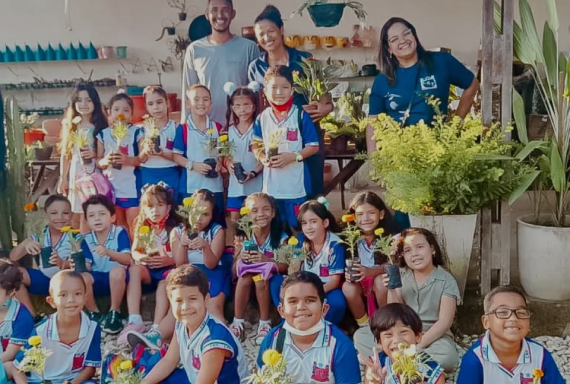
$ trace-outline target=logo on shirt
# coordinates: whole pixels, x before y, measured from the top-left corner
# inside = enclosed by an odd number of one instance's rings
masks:
[[[421,90],[423,91],[437,89],[437,83],[434,75],[430,75],[420,79]]]
[[[75,354],[73,358],[72,367],[72,371],[82,369],[84,365],[85,357],[85,353],[81,353],[79,354]]]
[[[7,351],[6,350],[9,344],[9,338],[0,338],[0,340],[2,347],[3,351]]]
[[[173,150],[174,146],[174,141],[173,141],[169,139],[168,139],[166,143],[166,149],[171,150]]]
[[[534,382],[534,378],[533,377],[525,378],[523,373],[521,373],[520,376],[520,384],[532,384]]]
[[[311,380],[314,380],[318,382],[328,382],[330,381],[329,376],[329,365],[322,367],[316,362],[313,365],[313,369],[312,373]]]
[[[198,356],[194,355],[194,353],[192,353],[192,365],[194,369],[199,370],[201,367],[201,362]]]

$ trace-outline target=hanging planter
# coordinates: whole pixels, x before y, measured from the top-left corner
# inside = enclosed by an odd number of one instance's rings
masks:
[[[186,21],[187,17],[187,13],[185,12],[181,12],[178,14],[179,20],[180,21]]]
[[[361,22],[364,22],[367,14],[362,4],[358,1],[329,2],[329,0],[306,0],[292,16],[295,14],[301,15],[306,8],[316,27],[324,27],[328,28],[337,26],[342,18],[345,7],[351,8]]]

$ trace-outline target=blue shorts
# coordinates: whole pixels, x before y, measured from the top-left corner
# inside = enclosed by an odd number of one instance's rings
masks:
[[[93,277],[94,281],[93,288],[93,292],[94,296],[99,297],[106,296],[110,296],[111,292],[110,276],[110,272],[102,272],[92,271],[91,273]],[[128,285],[129,279],[129,274],[127,269],[125,270],[126,276],[125,280]]]
[[[229,298],[231,293],[231,276],[228,272],[227,267],[223,265],[219,265],[212,269],[207,268],[204,264],[193,264],[197,267],[203,270],[207,277],[210,286],[209,291],[210,297],[214,298],[221,293],[225,294],[226,298]]]
[[[247,196],[241,196],[239,197],[228,197],[226,203],[226,207],[227,211],[234,212],[239,212],[243,205]]]
[[[168,185],[173,191],[173,195],[175,199],[178,197],[178,192],[180,176],[180,172],[178,166],[163,168],[149,168],[142,166],[140,167],[141,173],[142,185],[143,187],[148,184],[157,184],[162,181]]]
[[[49,288],[50,278],[44,274],[41,270],[30,268],[25,268],[28,274],[30,279],[30,284],[28,288],[28,292],[33,295],[37,295],[48,296],[49,294]]]
[[[131,208],[139,207],[140,202],[140,198],[116,198],[116,201],[115,208],[125,210]]]
[[[222,226],[223,229],[227,228],[225,217],[225,210],[224,197],[222,192],[213,193],[215,198],[215,208],[213,214],[213,221],[218,224]],[[179,204],[182,204],[182,202],[186,197],[190,197],[193,195],[181,192],[179,193],[180,197]]]
[[[298,228],[298,222],[297,217],[299,210],[300,206],[307,201],[307,197],[292,199],[276,199],[276,203],[277,203],[281,220],[283,223],[287,223],[291,228]]]
[[[160,281],[164,281],[170,272],[175,267],[157,268],[153,269],[146,267],[149,273],[151,280],[149,284],[143,284],[142,287],[144,293],[148,293],[155,292]]]

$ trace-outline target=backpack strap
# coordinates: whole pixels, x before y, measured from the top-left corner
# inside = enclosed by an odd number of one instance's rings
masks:
[[[185,124],[182,124],[183,132],[183,142],[186,147],[187,147],[188,137],[188,127],[187,123],[183,123]]]
[[[304,138],[301,132],[302,132],[303,124],[303,116],[304,110],[300,107],[297,106],[298,110],[299,110],[298,117],[298,124],[299,134],[301,135],[302,141],[302,146],[304,149],[305,145]]]
[[[282,354],[284,348],[284,344],[287,331],[281,327],[278,332],[275,349],[278,353]]]

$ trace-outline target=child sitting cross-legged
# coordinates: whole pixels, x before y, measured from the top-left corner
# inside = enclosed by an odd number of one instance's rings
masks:
[[[166,354],[144,379],[142,384],[153,384],[161,382],[165,379],[181,364],[186,372],[190,383],[211,384],[217,383],[230,384],[238,384],[248,376],[248,370],[245,355],[239,342],[225,325],[207,312],[209,296],[209,286],[206,275],[201,269],[189,264],[185,264],[171,271],[166,280],[166,285],[172,311],[176,320],[175,332],[170,345]]]
[[[56,273],[50,281],[49,294],[46,300],[57,311],[37,326],[34,332],[35,336],[28,341],[38,345],[51,351],[51,355],[47,357],[43,377],[34,372],[27,374],[19,369],[25,369],[26,362],[24,350],[19,352],[10,370],[16,384],[50,382],[54,384],[61,384],[65,383],[78,384],[89,382],[95,383],[95,380],[91,380],[101,363],[101,331],[96,322],[91,320],[82,310],[85,304],[86,296],[86,285],[82,276],[74,271],[67,270]],[[25,348],[32,348],[28,343]]]
[[[379,354],[374,354],[368,361],[363,355],[359,356],[361,361],[367,366],[365,383],[370,384],[376,383],[387,384],[399,384],[404,373],[399,369],[398,354],[406,355],[408,363],[414,360],[418,362],[415,368],[407,364],[406,374],[417,378],[426,384],[445,384],[443,368],[427,354],[421,352],[411,353],[421,341],[422,335],[422,321],[413,309],[405,304],[397,303],[391,303],[380,308],[375,313],[371,322],[371,329],[381,351]]]
[[[485,313],[482,318],[482,323],[486,331],[484,337],[471,346],[463,357],[460,367],[457,384],[490,384],[525,383],[562,384],[566,383],[561,374],[551,354],[541,345],[527,337],[530,327],[530,319],[531,313],[527,306],[525,295],[519,288],[511,286],[499,286],[487,294],[484,300],[484,309]]]
[[[281,303],[278,308],[280,315],[284,320],[282,324],[274,329],[267,335],[260,348],[257,364],[260,369],[264,365],[263,356],[265,351],[272,349],[282,354],[283,358],[287,363],[287,374],[292,377],[294,383],[321,383],[354,384],[361,383],[360,367],[354,346],[349,338],[336,326],[324,320],[326,314],[329,308],[325,298],[324,284],[316,274],[303,271],[291,275],[285,278],[281,291]]]
[[[81,246],[86,259],[92,260],[91,274],[93,278],[91,283],[94,295],[89,295],[85,306],[90,312],[90,317],[95,319],[99,318],[97,306],[93,296],[111,296],[110,310],[102,325],[102,329],[107,333],[116,334],[120,332],[123,326],[121,321],[120,308],[126,289],[128,277],[126,268],[131,264],[131,246],[128,234],[124,228],[114,225],[115,217],[115,207],[111,200],[101,195],[94,195],[82,204],[86,219],[92,231],[87,234]]]

